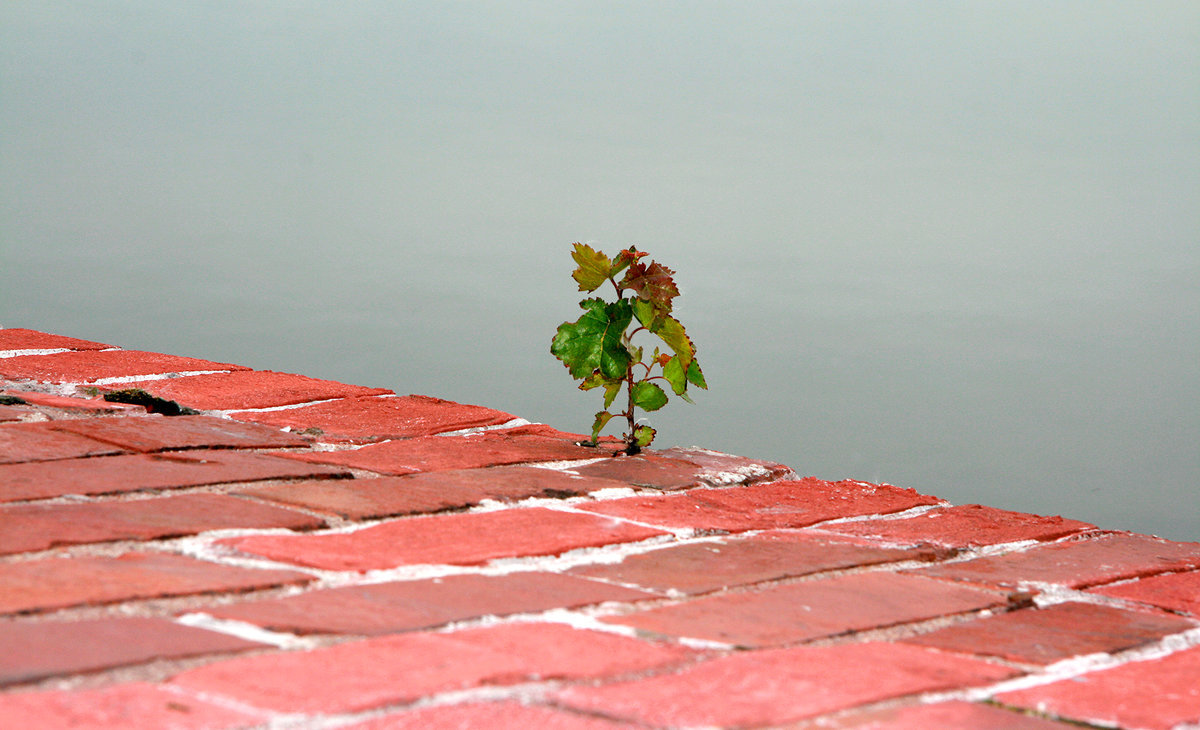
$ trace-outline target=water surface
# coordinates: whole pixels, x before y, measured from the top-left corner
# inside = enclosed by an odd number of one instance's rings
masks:
[[[497,4],[383,3],[46,3],[7,3],[0,12],[0,324],[480,403],[570,430],[586,430],[600,398],[580,392],[547,347],[558,323],[578,316],[568,246],[580,239],[611,251],[634,243],[679,273],[678,313],[697,343],[711,390],[652,415],[663,445],[697,445],[786,462],[802,474],[893,482],[962,503],[979,502],[1193,540],[1200,539],[1200,285],[1200,6],[1193,2],[809,3]]]

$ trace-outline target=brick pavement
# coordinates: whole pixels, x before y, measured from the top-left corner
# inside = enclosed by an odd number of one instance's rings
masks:
[[[354,728],[538,728],[580,730],[713,727],[1069,730],[1081,727],[1168,730],[1200,728],[1200,545],[1103,530],[1079,521],[961,505],[893,486],[799,477],[779,464],[694,449],[667,449],[625,458],[575,444],[579,437],[487,408],[180,356],[138,352],[32,330],[0,328],[0,728]],[[106,391],[139,390],[133,404],[103,400]]]

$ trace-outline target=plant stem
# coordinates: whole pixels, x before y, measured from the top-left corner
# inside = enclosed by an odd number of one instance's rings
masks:
[[[627,371],[626,375],[628,396],[628,408],[625,414],[627,418],[628,429],[625,453],[629,455],[633,455],[640,452],[640,447],[636,444],[634,409],[635,409],[633,395],[633,370],[631,365]]]

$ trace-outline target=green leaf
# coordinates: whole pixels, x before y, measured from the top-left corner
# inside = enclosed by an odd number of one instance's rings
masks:
[[[703,389],[707,389],[705,378],[697,361],[694,358],[689,365],[686,374],[687,380],[693,384]]]
[[[574,378],[585,379],[598,370],[605,379],[619,379],[624,378],[631,366],[631,354],[622,341],[622,337],[632,318],[630,303],[626,299],[607,304],[602,299],[594,298],[579,302],[585,313],[576,323],[563,322],[559,327],[551,345],[551,352],[566,365]]]
[[[621,389],[623,381],[611,381],[605,385],[605,389],[604,408],[606,409],[611,406]]]
[[[632,398],[634,405],[648,411],[658,410],[668,402],[668,397],[661,387],[654,383],[643,381],[633,384],[632,393]]]
[[[672,300],[680,293],[673,279],[674,271],[653,261],[648,265],[633,261],[619,286],[633,290],[640,299],[652,302],[657,308],[666,313],[672,310]]]
[[[654,428],[644,425],[640,425],[635,427],[633,435],[635,445],[643,448],[648,446],[653,440],[657,432]]]
[[[592,444],[596,443],[598,440],[600,432],[614,416],[614,415],[605,411],[601,411],[596,414],[592,429]]]
[[[677,395],[682,395],[686,392],[687,384],[686,374],[679,360],[678,356],[674,356],[663,366],[663,376],[671,385],[673,392]]]
[[[612,261],[604,254],[583,243],[575,243],[572,257],[579,267],[571,274],[579,285],[579,290],[591,292],[600,287],[608,278],[613,267]]]
[[[613,260],[612,267],[609,272],[609,276],[612,277],[624,270],[631,264],[647,254],[637,251],[636,247],[632,246],[629,248],[621,251]]]
[[[676,354],[680,359],[680,366],[690,365],[695,353],[695,349],[682,324],[673,317],[659,308],[652,302],[640,299],[634,299],[631,304],[633,314],[644,327],[661,338]]]

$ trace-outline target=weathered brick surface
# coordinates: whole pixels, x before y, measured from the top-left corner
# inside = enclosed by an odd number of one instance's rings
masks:
[[[0,622],[0,685],[25,683],[61,674],[89,672],[155,660],[234,652],[263,647],[264,645],[219,633],[181,625],[164,619],[132,617],[74,621]]]
[[[0,614],[49,610],[80,605],[109,603],[117,601],[220,591],[237,591],[303,582],[312,579],[308,575],[294,571],[248,569],[216,564],[171,554],[153,553],[130,553],[115,557],[75,557],[70,559],[52,558],[0,564]]]
[[[570,440],[546,435],[530,429],[505,429],[458,436],[429,436],[373,444],[354,450],[320,452],[292,456],[297,459],[364,469],[386,474],[406,474],[428,471],[475,468],[512,464],[596,458],[598,449],[578,446]]]
[[[364,723],[347,726],[344,730],[466,730],[473,728],[492,730],[643,730],[643,726],[574,713],[563,709],[526,705],[508,701],[504,702],[471,703],[423,708],[382,717]]]
[[[628,486],[612,480],[577,476],[568,473],[518,465],[476,469],[443,471],[348,481],[322,481],[297,484],[250,486],[237,490],[242,493],[286,504],[295,505],[352,519],[434,512],[477,505],[484,500],[517,501],[532,497],[562,497],[580,495],[601,489]]]
[[[1072,721],[1093,723],[1107,727],[1136,728],[1140,730],[1171,730],[1186,724],[1190,727],[1200,722],[1200,647],[1194,647],[1162,658],[1134,662],[1033,688],[1001,694],[996,699],[1003,703],[1050,713]]]
[[[705,639],[745,647],[774,646],[1006,605],[1009,599],[1006,594],[909,576],[872,572],[770,587],[754,591],[711,596],[603,620],[665,635]]]
[[[843,534],[882,538],[903,543],[927,543],[953,547],[968,547],[1031,540],[1050,540],[1094,528],[1094,525],[1056,516],[1047,517],[1004,510],[978,505],[963,505],[935,509],[907,519],[868,520],[829,525],[826,530]]]
[[[169,450],[208,448],[295,448],[308,446],[308,442],[300,437],[268,427],[201,415],[171,417],[151,416],[144,418],[94,418],[53,422],[54,428],[133,451],[150,452]]]
[[[1032,716],[1021,712],[985,704],[954,701],[935,704],[892,707],[869,711],[848,713],[836,719],[823,718],[815,721],[805,721],[788,726],[788,730],[1078,730],[1077,726]]]
[[[460,575],[424,580],[382,583],[310,592],[297,596],[238,604],[210,611],[215,616],[240,620],[275,630],[297,633],[335,633],[375,635],[440,626],[451,622],[491,615],[499,616],[558,608],[570,608],[610,601],[634,601],[654,597],[651,593],[553,573],[523,572],[504,576]]]
[[[206,374],[167,379],[139,381],[123,384],[119,388],[139,388],[155,396],[198,410],[234,410],[268,408],[328,399],[387,394],[392,392],[386,389],[351,385],[293,374],[270,371],[240,370],[235,372]]]
[[[410,395],[395,397],[345,398],[286,410],[252,413],[241,412],[231,414],[234,418],[298,430],[315,429],[321,441],[359,443],[433,435],[445,432],[502,424],[514,420],[514,416],[488,408],[460,404],[428,396]]]
[[[0,377],[18,381],[29,380],[51,383],[86,383],[109,378],[189,372],[244,370],[243,366],[178,356],[130,350],[105,350],[101,351],[78,351],[45,355],[30,355],[0,359]]]
[[[558,702],[611,717],[631,720],[657,726],[752,727],[796,720],[859,705],[921,692],[982,685],[1013,675],[1011,669],[975,660],[902,645],[870,643],[827,647],[808,647],[740,653],[708,661],[672,674],[594,687],[570,687],[553,695]]]
[[[200,451],[179,453],[153,454],[134,454],[34,463],[0,465],[0,502],[56,497],[66,494],[110,494],[155,489],[167,489],[223,483],[275,479],[333,477],[349,474],[344,470],[330,465],[312,464],[265,454],[235,451]]]
[[[320,519],[298,512],[224,495],[208,494],[188,494],[141,500],[74,504],[29,504],[0,507],[0,555],[44,550],[58,546],[124,540],[148,540],[194,534],[208,530],[242,528],[279,528],[307,529],[321,526]]]
[[[1026,663],[1045,665],[1075,656],[1101,652],[1112,653],[1157,641],[1165,636],[1196,628],[1200,624],[1180,618],[1085,603],[1067,602],[1040,609],[1029,608],[948,627],[903,640],[908,643]]]
[[[1200,618],[1200,571],[1192,571],[1154,576],[1136,581],[1091,589],[1096,593],[1145,603]]]
[[[54,409],[61,409],[69,411],[81,411],[94,413],[139,414],[145,413],[145,409],[141,406],[130,404],[111,402],[106,401],[101,398],[71,397],[37,392],[19,391],[11,391],[6,394],[17,396],[32,406],[42,406]]]
[[[555,624],[530,623],[436,634],[418,633],[356,641],[310,651],[273,654],[228,660],[186,672],[171,681],[177,686],[232,697],[253,706],[286,712],[338,712],[364,710],[389,704],[413,701],[425,695],[477,686],[512,684],[537,679],[597,677],[678,664],[694,656],[689,650]]]
[[[935,553],[931,549],[910,548],[906,549],[882,547],[852,540],[797,532],[768,532],[754,537],[675,546],[629,556],[619,563],[582,566],[571,570],[572,574],[588,576],[660,591],[674,590],[689,593],[703,593],[728,587],[809,574],[830,570],[912,559],[931,559]]]
[[[95,689],[41,691],[0,694],[0,727],[45,730],[131,730],[140,728],[162,730],[220,730],[253,726],[265,719],[267,715],[244,708],[234,709],[148,683],[134,683]]]
[[[1093,539],[1071,540],[1040,546],[1024,551],[920,569],[922,574],[943,579],[1009,587],[1027,583],[1048,583],[1080,588],[1135,577],[1171,571],[1200,567],[1200,544],[1171,542],[1152,537],[1125,533],[1104,535]]]
[[[57,422],[37,422],[0,425],[0,464],[43,461],[122,453],[123,448],[60,430]]]
[[[856,515],[896,512],[918,506],[939,503],[936,498],[923,495],[909,489],[847,481],[833,483],[812,478],[798,481],[783,481],[734,489],[697,489],[664,497],[635,497],[598,503],[584,509],[666,527],[687,527],[733,531],[795,527],[802,527],[826,520]]]
[[[222,544],[246,552],[293,564],[333,570],[367,570],[426,563],[472,565],[498,558],[557,554],[573,549],[640,540],[663,534],[659,531],[597,516],[537,508],[491,512],[429,516],[401,519],[349,533],[288,536],[253,536],[223,540]]]
[[[22,328],[0,328],[0,351],[64,349],[73,350],[93,350],[110,349],[112,346],[96,342]]]
[[[1065,730],[1078,724],[1179,730],[1200,725],[1195,677],[1200,676],[1200,545],[1099,530],[1085,523],[971,505],[959,507],[894,486],[798,478],[784,465],[693,448],[617,456],[613,438],[588,449],[582,436],[539,425],[499,428],[513,417],[491,409],[188,358],[118,350],[30,331],[0,330],[0,395],[0,435],[0,728],[318,728],[547,728],[563,730],[711,727]],[[89,384],[104,390],[131,385],[213,415],[149,417],[143,407],[103,403]]]

